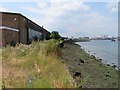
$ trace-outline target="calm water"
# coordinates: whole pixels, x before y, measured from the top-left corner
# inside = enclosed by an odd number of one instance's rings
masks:
[[[117,65],[118,67],[118,41],[114,42],[112,42],[109,40],[93,40],[89,42],[80,42],[77,44],[81,45],[82,48],[86,50],[84,51],[87,51],[89,54],[94,55],[98,58],[102,58],[103,59],[102,62],[108,64],[113,65]]]

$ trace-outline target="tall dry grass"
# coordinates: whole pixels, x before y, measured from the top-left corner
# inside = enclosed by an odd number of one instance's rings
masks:
[[[74,82],[67,69],[66,70],[66,66],[62,63],[60,58],[58,57],[61,55],[61,51],[57,44],[60,42],[56,40],[48,40],[50,41],[37,42],[33,42],[33,43],[29,45],[25,45],[21,44],[19,46],[13,47],[8,46],[5,48],[3,48],[2,56],[3,72],[3,83],[2,87],[5,88],[71,88],[75,86],[73,84]]]

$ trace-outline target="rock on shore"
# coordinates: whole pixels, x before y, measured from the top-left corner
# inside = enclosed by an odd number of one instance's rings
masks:
[[[62,57],[63,61],[66,65],[71,74],[79,86],[83,88],[118,88],[118,71],[114,68],[108,65],[103,64],[99,59],[97,59],[93,56],[91,56],[85,52],[85,51],[81,49],[79,45],[73,44],[67,42],[65,43],[64,44],[64,48],[62,49],[63,53]]]

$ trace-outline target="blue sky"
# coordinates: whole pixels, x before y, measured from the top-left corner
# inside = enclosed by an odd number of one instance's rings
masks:
[[[114,36],[118,36],[118,2],[84,2],[84,0],[80,2],[73,1],[71,2],[55,2],[55,0],[52,0],[48,2],[2,2],[2,4],[0,7],[0,11],[19,13],[20,13],[32,20],[41,26],[45,26],[43,27],[50,31],[57,31],[63,36],[73,37],[88,36],[92,37],[97,36],[105,35]]]

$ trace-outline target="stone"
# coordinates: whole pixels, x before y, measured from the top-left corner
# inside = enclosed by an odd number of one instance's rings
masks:
[[[113,83],[111,84],[116,85],[118,83]]]
[[[110,75],[106,74],[106,77],[110,77]]]
[[[73,78],[80,77],[81,77],[81,73],[77,71],[76,71],[73,76]]]
[[[101,57],[99,60],[102,61]]]
[[[62,48],[63,46],[64,48],[64,42],[62,42],[58,44],[58,47]]]
[[[107,66],[110,66],[110,64],[107,64]]]
[[[91,55],[91,59],[94,59],[96,57],[93,55]]]
[[[80,66],[80,63],[77,64]]]
[[[82,63],[84,63],[84,60],[80,59],[78,60]]]
[[[111,67],[115,68],[118,66],[114,65]]]

